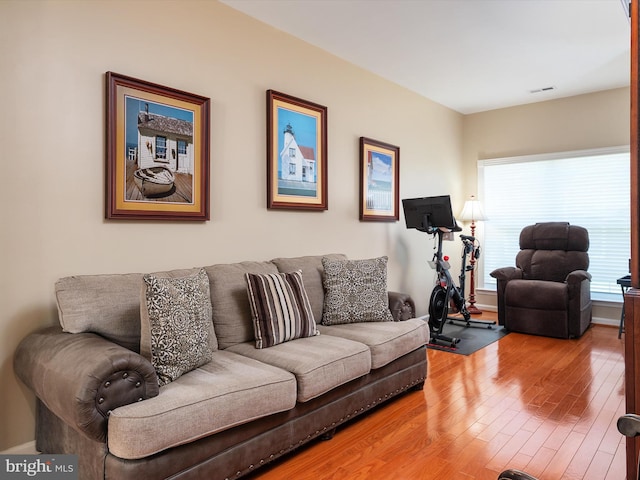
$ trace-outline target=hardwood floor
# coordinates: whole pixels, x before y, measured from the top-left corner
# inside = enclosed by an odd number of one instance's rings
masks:
[[[617,328],[595,325],[580,340],[562,340],[511,333],[499,341],[469,356],[428,350],[428,378],[423,391],[408,393],[338,430],[332,440],[315,442],[274,464],[258,471],[252,478],[263,480],[288,479],[433,479],[496,480],[499,473],[508,467],[523,470],[544,480],[569,479],[620,480],[625,478],[625,440],[616,428],[616,420],[624,411],[624,377],[623,340],[617,340]],[[486,311],[482,318],[495,318],[495,314]]]

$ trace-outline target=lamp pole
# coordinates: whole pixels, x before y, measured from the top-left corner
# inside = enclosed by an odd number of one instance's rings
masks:
[[[471,254],[470,265],[470,290],[467,309],[471,315],[479,315],[483,312],[475,306],[475,277],[476,251],[475,247]],[[475,220],[472,218],[470,227],[471,231],[471,236],[475,237]]]
[[[486,219],[480,202],[472,195],[470,200],[466,201],[460,216],[460,220],[465,221],[470,221],[471,236],[475,237],[475,221],[477,220],[481,221]],[[470,271],[470,291],[467,310],[473,315],[479,315],[483,312],[475,306],[475,276],[476,254],[477,250],[475,247],[471,254],[469,269]]]

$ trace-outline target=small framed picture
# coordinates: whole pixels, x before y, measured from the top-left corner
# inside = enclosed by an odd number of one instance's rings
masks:
[[[267,90],[267,209],[328,210],[327,190],[327,107],[271,90]]]
[[[394,222],[399,220],[399,166],[400,154],[399,147],[361,136],[360,141],[360,221]]]
[[[209,220],[209,170],[210,100],[204,97],[107,71],[106,75],[107,87],[106,219],[161,220],[181,220],[204,221]]]

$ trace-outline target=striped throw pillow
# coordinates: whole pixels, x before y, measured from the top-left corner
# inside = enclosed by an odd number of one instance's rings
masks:
[[[298,338],[315,336],[319,334],[308,297],[303,284],[302,270],[289,273],[257,274],[246,273],[245,276],[247,281],[249,298],[253,320],[255,337],[255,346],[259,349],[269,347]]]

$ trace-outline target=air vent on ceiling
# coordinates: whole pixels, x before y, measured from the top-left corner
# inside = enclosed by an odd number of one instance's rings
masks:
[[[530,90],[531,95],[532,94],[546,92],[552,91],[556,89],[556,87],[554,86],[549,86],[547,87],[540,88],[538,89]]]

